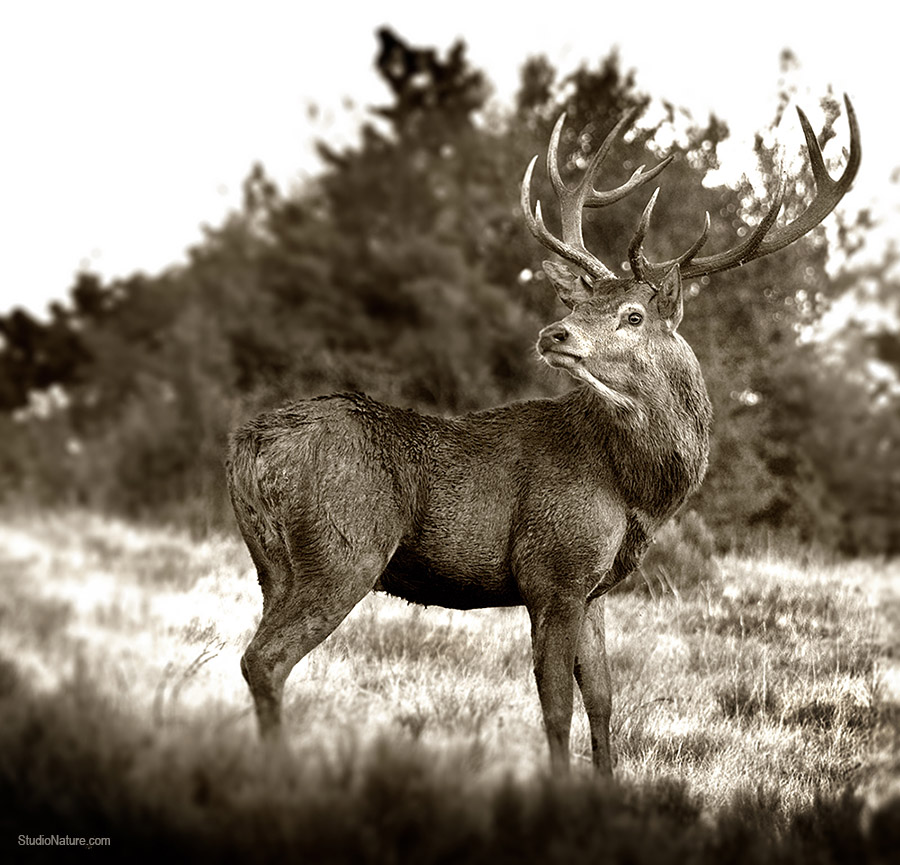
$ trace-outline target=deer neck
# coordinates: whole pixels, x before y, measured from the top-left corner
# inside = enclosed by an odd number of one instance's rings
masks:
[[[636,409],[628,411],[609,403],[587,386],[576,389],[565,397],[574,423],[584,425],[585,435],[592,443],[592,457],[613,472],[620,493],[629,507],[661,521],[679,508],[689,494],[699,486],[707,466],[711,412],[704,384],[698,373],[658,399],[642,401]]]

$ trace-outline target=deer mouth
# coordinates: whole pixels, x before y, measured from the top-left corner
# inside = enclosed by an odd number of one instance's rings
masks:
[[[581,362],[583,359],[582,355],[556,348],[549,348],[540,352],[542,358],[549,366],[569,369]]]
[[[635,411],[638,406],[638,402],[634,397],[603,381],[594,374],[586,369],[582,363],[584,356],[554,348],[549,348],[541,352],[541,357],[549,366],[566,370],[573,377],[587,384],[610,404],[620,409],[628,411]]]

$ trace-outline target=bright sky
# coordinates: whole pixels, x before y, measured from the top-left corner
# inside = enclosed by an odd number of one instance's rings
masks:
[[[151,274],[184,259],[185,249],[201,239],[201,224],[217,225],[227,210],[239,204],[241,183],[256,160],[285,188],[316,169],[314,140],[351,141],[364,106],[388,101],[373,67],[376,28],[387,23],[411,44],[447,50],[458,37],[466,40],[470,62],[487,73],[500,100],[509,101],[517,88],[520,66],[528,56],[543,52],[565,74],[584,60],[596,62],[618,45],[625,69],[635,69],[639,88],[688,108],[700,119],[713,109],[731,125],[735,143],[722,156],[740,172],[748,163],[753,131],[768,123],[775,109],[781,49],[790,46],[800,61],[801,102],[818,126],[817,100],[829,84],[852,97],[861,123],[864,156],[861,173],[848,205],[854,209],[876,199],[888,233],[897,225],[900,192],[890,176],[900,163],[894,91],[900,76],[900,58],[891,14],[870,0],[792,4],[789,0],[731,4],[688,0],[550,3],[455,0],[448,2],[274,2],[87,0],[0,4],[0,256],[0,315],[17,304],[41,313],[49,300],[64,298],[78,269],[88,266],[108,278],[143,270]],[[844,120],[838,126],[840,145],[848,143]],[[800,133],[791,127],[783,136],[793,144]]]

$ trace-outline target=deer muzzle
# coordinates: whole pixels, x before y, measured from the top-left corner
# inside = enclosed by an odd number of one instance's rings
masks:
[[[539,352],[542,356],[549,352],[571,355],[577,357],[581,356],[575,346],[569,329],[560,321],[544,328],[540,331],[537,346]]]
[[[550,325],[540,331],[537,345],[537,349],[545,362],[552,366],[570,368],[590,355],[593,350],[593,344],[581,331],[578,327],[561,321]]]

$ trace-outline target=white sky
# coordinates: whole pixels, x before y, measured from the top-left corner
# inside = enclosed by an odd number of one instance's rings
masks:
[[[508,101],[516,91],[521,64],[530,55],[544,52],[563,74],[573,71],[581,60],[596,62],[618,45],[625,69],[634,68],[640,89],[690,109],[700,120],[712,109],[730,124],[735,141],[722,157],[740,172],[750,154],[752,132],[768,123],[775,108],[781,49],[791,47],[801,63],[802,103],[818,126],[817,100],[829,83],[852,96],[860,120],[864,154],[861,173],[847,206],[855,209],[876,199],[888,233],[897,225],[900,191],[890,175],[899,164],[895,95],[900,67],[893,16],[885,3],[771,0],[734,4],[685,0],[534,2],[408,2],[194,2],[73,0],[53,2],[3,0],[0,11],[0,315],[17,304],[41,313],[48,300],[64,298],[78,269],[86,265],[108,278],[143,270],[152,274],[183,259],[185,248],[201,239],[200,224],[218,225],[226,210],[239,204],[241,183],[256,160],[285,188],[317,167],[311,143],[318,138],[349,142],[366,105],[388,101],[374,69],[376,28],[386,23],[411,44],[446,49],[460,36],[467,42],[470,64],[487,72],[499,99]],[[848,143],[844,120],[838,126],[840,145]],[[322,110],[314,119],[306,109],[313,102]],[[795,144],[800,133],[792,128],[784,137]],[[549,18],[547,11],[567,10],[565,17]]]

